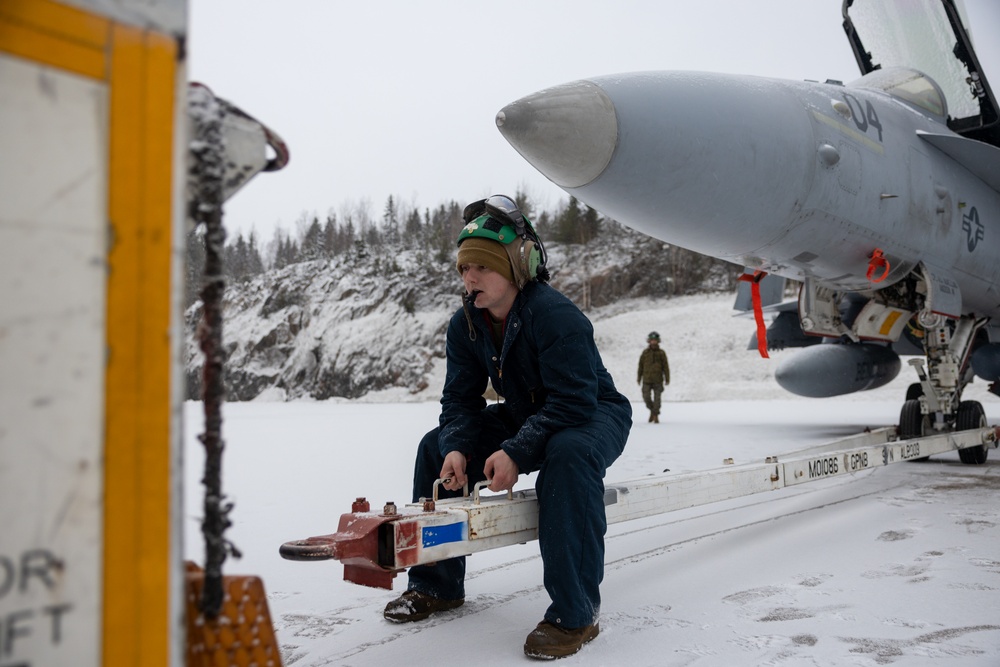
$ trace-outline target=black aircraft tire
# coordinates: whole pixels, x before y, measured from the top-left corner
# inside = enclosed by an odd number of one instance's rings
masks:
[[[918,438],[927,435],[929,428],[929,417],[921,413],[920,402],[916,399],[911,399],[904,402],[901,410],[899,424],[899,435],[901,439],[905,439]],[[920,457],[911,460],[916,461],[926,461],[930,457]]]
[[[908,401],[918,398],[923,395],[923,386],[919,383],[913,383],[908,386],[906,394],[905,400]]]
[[[987,426],[987,420],[982,405],[976,401],[962,401],[959,406],[956,422],[956,430],[965,430],[979,428]],[[980,445],[958,450],[961,462],[965,464],[982,464],[986,462],[988,454],[987,445]]]

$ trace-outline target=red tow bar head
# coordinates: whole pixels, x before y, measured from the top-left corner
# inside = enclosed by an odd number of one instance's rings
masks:
[[[381,527],[400,518],[397,514],[376,514],[369,511],[369,504],[360,497],[352,506],[353,512],[341,515],[337,533],[287,542],[279,547],[279,553],[284,559],[302,561],[339,560],[344,566],[344,579],[349,582],[376,588],[391,589],[397,571],[380,563],[379,550]],[[386,558],[392,557],[390,549]]]

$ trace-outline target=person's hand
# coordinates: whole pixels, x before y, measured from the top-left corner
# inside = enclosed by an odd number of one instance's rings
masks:
[[[488,488],[495,492],[504,491],[512,489],[517,480],[519,473],[519,469],[516,463],[501,449],[491,455],[486,461],[484,467],[484,474],[491,482]]]
[[[457,451],[451,451],[446,456],[442,468],[439,474],[439,478],[450,480],[442,485],[445,489],[452,491],[463,489],[467,483],[466,470],[467,461],[465,456],[461,453]]]

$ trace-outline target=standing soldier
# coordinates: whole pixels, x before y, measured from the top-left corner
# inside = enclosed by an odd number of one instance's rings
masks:
[[[660,336],[656,331],[652,331],[647,338],[648,346],[642,353],[638,364],[637,381],[641,386],[643,399],[650,411],[649,422],[654,423],[659,423],[659,415],[661,404],[661,395],[665,385],[669,385],[670,381],[669,365],[665,351],[659,348]]]

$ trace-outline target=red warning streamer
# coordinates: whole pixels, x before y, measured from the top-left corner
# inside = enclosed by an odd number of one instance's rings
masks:
[[[890,270],[890,265],[883,252],[880,248],[875,248],[870,258],[866,277],[871,283],[878,283],[884,281],[888,275]],[[880,276],[873,278],[874,273],[878,269],[884,270]]]
[[[751,292],[754,314],[757,327],[757,335],[758,349],[762,358],[770,358],[767,351],[766,328],[762,311],[759,282],[768,274],[765,271],[755,270],[752,276],[744,273],[739,278],[740,281],[749,282],[751,286]]]

